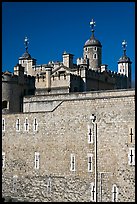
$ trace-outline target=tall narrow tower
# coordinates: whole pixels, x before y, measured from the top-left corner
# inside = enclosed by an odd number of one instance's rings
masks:
[[[88,59],[89,63],[89,69],[96,70],[98,70],[99,67],[102,63],[102,46],[99,40],[96,39],[94,35],[94,29],[95,23],[93,19],[92,20],[90,23],[92,30],[91,29],[92,33],[91,38],[87,40],[84,46],[83,55],[84,59]]]
[[[127,88],[131,88],[131,65],[132,63],[130,59],[126,54],[127,41],[126,43],[125,39],[122,43],[123,51],[123,56],[119,59],[118,64],[118,73],[122,74],[127,76]]]
[[[19,59],[19,64],[23,65],[21,66],[24,67],[24,73],[28,75],[33,75],[33,70],[32,66],[35,65],[36,65],[36,59],[32,58],[28,51],[28,46],[29,42],[27,37],[26,36],[24,41],[25,47],[25,52]]]

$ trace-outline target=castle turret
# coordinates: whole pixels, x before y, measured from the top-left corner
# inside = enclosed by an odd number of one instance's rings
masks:
[[[64,66],[71,68],[73,68],[73,56],[75,55],[67,53],[64,51],[63,56],[63,62]]]
[[[46,67],[46,86],[49,92],[51,89],[51,74],[52,68],[48,67],[47,69]]]
[[[29,44],[28,39],[26,36],[24,41],[25,41],[24,45],[25,43],[25,49],[26,49],[24,54],[19,58],[19,64],[21,64],[24,68],[24,73],[28,75],[33,75],[34,73],[33,74],[34,71],[32,67],[32,66],[36,65],[36,59],[32,58],[28,51],[28,42]]]
[[[118,73],[122,74],[126,76],[127,76],[127,88],[131,88],[131,65],[132,63],[130,59],[126,54],[126,50],[127,42],[125,40],[122,42],[123,52],[123,56],[119,59],[118,64]]]
[[[95,70],[99,70],[99,67],[102,63],[102,46],[99,40],[96,39],[94,35],[94,29],[95,23],[92,18],[92,22],[91,20],[90,24],[92,28],[92,35],[86,42],[84,46],[84,50],[83,55],[84,59],[88,59],[89,61],[89,69]]]

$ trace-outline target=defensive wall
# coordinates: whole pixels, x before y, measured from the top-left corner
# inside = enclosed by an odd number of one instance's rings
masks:
[[[97,180],[97,200],[104,202],[111,202],[113,197],[113,186],[116,185],[117,189],[117,202],[135,202],[135,166],[129,163],[130,149],[135,149],[135,90],[130,89],[128,90],[102,91],[96,92],[50,95],[33,96],[24,98],[24,113],[12,114],[2,114],[5,124],[5,128],[2,134],[2,150],[5,154],[5,164],[2,170],[2,190],[3,196],[9,195],[20,200],[24,199],[30,201],[50,201],[54,202],[65,201],[79,201],[88,202],[93,199],[93,193],[92,184],[95,183],[95,175]],[[91,116],[93,113],[96,117],[95,123],[98,130],[92,132],[94,136],[93,142],[89,143],[89,128],[91,125]],[[39,168],[35,170],[35,152],[39,153]],[[89,172],[88,165],[88,155],[92,155],[92,168]],[[71,170],[71,155],[75,156],[75,169]],[[28,129],[25,130],[26,125],[25,123],[27,117]],[[97,144],[95,154],[95,133]],[[18,120],[20,128],[17,131],[17,120]],[[35,129],[34,119],[38,127]],[[97,169],[95,173],[95,161]],[[132,130],[132,140],[131,137],[131,128]]]

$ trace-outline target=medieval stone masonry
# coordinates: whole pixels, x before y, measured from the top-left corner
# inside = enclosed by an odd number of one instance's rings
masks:
[[[94,52],[94,60],[101,55],[101,43],[94,36],[94,22],[92,19],[92,37],[84,44],[84,50],[83,59],[78,59],[78,64],[73,64],[73,54],[63,53],[63,62],[44,64],[40,66],[36,65],[36,60],[32,58],[28,52],[27,42],[26,45],[26,52],[19,59],[19,63],[14,68],[14,73],[7,72],[3,73],[2,77],[2,195],[4,198],[9,197],[18,201],[51,202],[135,202],[135,90],[131,88],[131,61],[126,55],[124,45],[124,53],[118,63],[118,72],[120,64],[126,67],[126,73],[122,74],[112,72],[108,70],[106,65],[101,65],[101,58],[92,64],[91,61],[91,52]]]

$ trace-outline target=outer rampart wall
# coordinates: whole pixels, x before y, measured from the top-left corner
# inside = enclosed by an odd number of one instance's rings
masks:
[[[31,201],[91,201],[91,182],[94,182],[95,176],[95,141],[92,145],[88,143],[88,127],[91,123],[90,116],[96,114],[97,134],[97,159],[98,201],[112,202],[112,187],[115,183],[118,188],[118,202],[130,202],[135,201],[135,167],[128,164],[128,158],[129,148],[134,148],[135,144],[135,135],[134,131],[135,125],[135,105],[134,100],[135,94],[135,90],[122,91],[117,91],[73,94],[69,95],[59,95],[57,100],[62,100],[62,103],[50,112],[44,112],[27,113],[3,115],[5,122],[5,130],[2,134],[2,151],[5,152],[5,166],[3,169],[2,186],[3,196],[6,195],[20,199],[25,199]],[[40,156],[40,169],[34,169],[34,158],[35,152],[39,152]],[[75,154],[76,171],[70,171],[70,155]],[[93,158],[92,162],[93,168],[93,172],[88,172],[88,154],[93,154]],[[27,117],[29,125],[29,131],[24,131],[24,122]],[[20,131],[16,132],[16,122],[19,117],[20,121]],[[33,131],[33,125],[35,117],[38,125],[37,131]],[[16,183],[13,179],[14,174],[18,176]],[[133,132],[132,143],[130,133],[131,127]],[[43,101],[48,101],[48,96],[43,97]],[[27,97],[28,101],[35,99]],[[49,188],[49,179],[51,182],[51,188]],[[37,101],[42,99],[37,97]],[[13,186],[17,189],[13,191]]]

